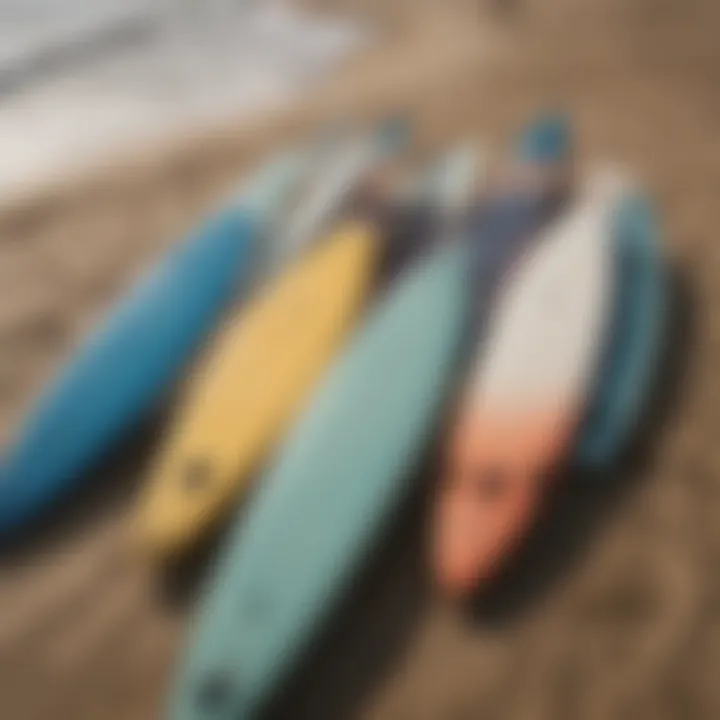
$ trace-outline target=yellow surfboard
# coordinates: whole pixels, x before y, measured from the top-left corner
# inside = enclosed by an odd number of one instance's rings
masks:
[[[154,555],[171,556],[182,552],[234,505],[248,479],[301,408],[302,404],[357,319],[369,290],[375,258],[376,240],[372,226],[348,222],[282,275],[247,306],[214,346],[191,386],[161,456],[140,501],[137,520],[141,544]]]

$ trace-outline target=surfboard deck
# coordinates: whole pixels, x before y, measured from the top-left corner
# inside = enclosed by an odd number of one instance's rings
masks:
[[[409,475],[431,431],[438,411],[449,387],[464,327],[467,294],[465,245],[446,246],[410,268],[379,302],[359,332],[334,365],[264,478],[243,517],[237,521],[207,589],[187,660],[176,685],[170,715],[175,720],[210,717],[219,718],[252,717],[291,668],[336,602],[407,488]]]
[[[86,340],[45,392],[0,463],[0,535],[11,532],[45,509],[54,499],[73,486],[110,445],[121,437],[165,392],[197,348],[241,283],[249,276],[252,244],[278,211],[290,186],[301,178],[306,157],[291,152],[266,166],[247,190],[248,202],[240,202],[213,216],[190,238],[171,251],[155,269],[141,279],[101,326]]]
[[[142,543],[156,556],[176,555],[184,550],[234,506],[250,476],[283,433],[339,348],[359,315],[370,287],[377,241],[372,226],[351,223],[343,226],[309,255],[285,272],[234,319],[196,375],[139,505],[139,533]]]
[[[501,288],[451,435],[434,520],[433,567],[439,586],[451,594],[465,594],[494,573],[505,556],[528,529],[548,474],[569,450],[599,361],[613,287],[609,205],[618,190],[606,177],[592,178],[573,205],[538,237],[515,264]]]
[[[591,404],[574,451],[574,459],[581,466],[596,470],[608,467],[617,460],[637,429],[657,372],[665,337],[668,298],[666,270],[657,218],[649,200],[635,189],[621,199],[616,210],[612,240],[618,279],[609,339]]]

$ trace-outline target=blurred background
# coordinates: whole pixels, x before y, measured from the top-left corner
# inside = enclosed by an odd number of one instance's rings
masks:
[[[2,5],[0,71],[2,155],[4,159],[0,181],[4,196],[20,184],[45,180],[49,175],[75,170],[127,149],[133,143],[146,142],[220,119],[237,119],[288,103],[335,67],[343,57],[367,43],[360,24],[301,13],[290,4],[227,1],[147,0],[80,2],[73,0],[12,0]]]
[[[720,498],[720,384],[717,377],[720,335],[720,251],[715,240],[720,179],[720,6],[715,0],[291,0],[0,0],[0,442],[5,442],[59,362],[145,266],[175,242],[269,152],[305,137],[330,118],[349,118],[363,126],[391,112],[408,112],[417,124],[421,154],[468,135],[498,147],[536,110],[549,107],[570,112],[582,162],[603,157],[629,165],[654,196],[664,218],[677,295],[674,342],[647,431],[622,467],[607,477],[574,478],[559,484],[553,510],[508,575],[468,616],[453,612],[428,591],[424,565],[428,472],[313,653],[269,711],[273,718],[407,720],[674,718],[707,720],[720,717],[720,601],[718,505]],[[160,584],[125,552],[123,520],[160,424],[156,417],[101,468],[78,497],[0,556],[0,715],[13,720],[141,720],[159,717],[203,566]]]

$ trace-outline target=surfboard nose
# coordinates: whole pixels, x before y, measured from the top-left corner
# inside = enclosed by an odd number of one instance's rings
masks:
[[[470,556],[454,553],[442,545],[435,548],[435,554],[433,574],[435,578],[436,586],[441,593],[451,599],[459,599],[471,593],[477,586],[474,562]]]
[[[571,151],[571,130],[569,120],[560,113],[548,113],[539,116],[529,123],[521,132],[516,140],[516,151],[519,158],[525,162],[542,163],[553,163],[566,160]]]
[[[532,519],[536,502],[534,495],[523,490],[513,492],[511,497],[501,497],[506,492],[500,487],[487,489],[488,495],[500,494],[496,500],[473,497],[467,489],[457,490],[442,503],[437,522],[434,567],[436,583],[442,593],[453,599],[469,595],[485,583],[493,580],[504,565],[509,553],[514,551]]]
[[[473,455],[472,446],[462,451],[461,442],[455,448],[455,458],[443,480],[435,516],[434,574],[438,588],[451,597],[459,597],[472,593],[482,584],[493,580],[506,564],[509,555],[515,551],[531,525],[538,509],[543,482],[533,469],[537,449],[527,442],[523,448],[522,440],[512,443],[512,426],[505,432],[511,456],[498,437],[490,438],[491,451],[480,457]],[[481,438],[488,437],[490,433],[480,433]]]
[[[478,531],[476,513],[469,498],[458,488],[448,487],[438,505],[435,521],[435,541],[433,549],[433,568],[436,584],[440,591],[451,598],[459,598],[469,593],[477,586],[480,567],[476,544]]]

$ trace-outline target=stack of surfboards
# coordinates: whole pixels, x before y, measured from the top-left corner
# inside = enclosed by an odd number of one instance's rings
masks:
[[[372,215],[342,208],[361,182],[403,146],[404,131],[385,125],[355,142],[316,144],[275,161],[199,234],[169,256],[82,349],[42,400],[0,468],[0,532],[9,533],[34,517],[72,485],[152,406],[192,359],[238,293],[244,295],[240,311],[224,322],[195,366],[134,513],[136,536],[153,558],[177,558],[235,511],[253,478],[254,492],[231,527],[202,599],[191,644],[173,692],[170,716],[177,720],[254,717],[302,655],[410,489],[412,474],[444,416],[450,423],[434,509],[431,565],[439,588],[462,597],[496,575],[532,524],[549,481],[568,460],[596,469],[612,464],[629,440],[645,405],[662,340],[665,293],[664,267],[651,208],[627,174],[601,167],[580,180],[564,204],[553,204],[539,190],[491,199],[476,212],[470,205],[485,181],[480,156],[466,144],[432,164],[404,193],[438,209],[425,241],[407,255],[392,282],[378,284],[384,239],[393,233]]]
[[[302,654],[345,589],[408,487],[411,474],[451,388],[475,292],[468,276],[470,245],[457,236],[409,266],[387,293],[376,302],[358,332],[333,365],[261,482],[243,520],[236,522],[206,590],[189,653],[173,693],[171,716],[179,720],[204,717],[254,717]],[[609,462],[640,409],[642,390],[614,392],[625,366],[646,388],[651,366],[648,334],[641,352],[627,344],[628,307],[635,323],[658,310],[657,249],[651,239],[647,212],[622,177],[603,171],[589,176],[571,203],[511,260],[495,297],[451,433],[445,474],[438,489],[434,543],[434,569],[439,586],[454,595],[465,594],[496,572],[506,554],[528,529],[548,476],[575,449],[583,463]],[[653,291],[627,293],[621,268],[630,254]],[[600,404],[600,419],[585,427],[583,420]]]
[[[334,213],[360,180],[383,157],[402,150],[408,128],[399,120],[390,120],[361,140],[347,139],[332,131],[307,147],[289,152],[270,162],[208,222],[170,254],[138,284],[80,348],[42,396],[0,463],[0,535],[5,536],[31,522],[86,475],[89,469],[158,402],[195,355],[235,297],[260,285],[294,257],[298,256],[331,226]],[[328,264],[351,265],[359,251],[336,252]],[[343,324],[343,312],[327,321]],[[364,277],[369,269],[357,266],[357,274]],[[343,243],[354,248],[357,240]]]
[[[290,425],[357,320],[369,294],[381,240],[380,231],[373,222],[355,218],[343,223],[296,264],[287,269],[275,282],[263,289],[234,321],[207,356],[193,382],[141,502],[139,528],[145,546],[162,557],[177,555],[197,541],[218,519],[232,510],[248,480]],[[466,156],[448,158],[445,176],[450,184],[459,172],[468,175]],[[443,183],[436,181],[437,192],[444,190]]]
[[[371,309],[361,328],[336,360],[259,485],[243,520],[235,523],[204,600],[189,657],[178,683],[171,716],[175,718],[252,717],[301,653],[327,613],[333,606],[408,487],[412,466],[418,461],[451,382],[465,325],[468,297],[466,244],[451,241],[414,263]]]

